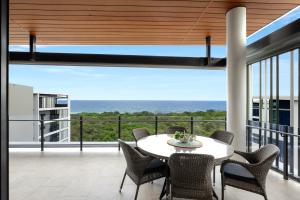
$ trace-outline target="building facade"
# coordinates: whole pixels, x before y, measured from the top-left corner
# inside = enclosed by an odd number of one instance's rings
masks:
[[[34,109],[33,107],[34,115],[37,120],[45,119],[44,126],[45,126],[44,131],[45,142],[70,142],[70,101],[68,95],[62,94],[34,93],[33,95]],[[37,122],[34,125],[34,129],[36,133],[37,138],[34,139],[40,141],[41,137],[41,124]]]
[[[69,142],[71,137],[70,124],[70,100],[68,95],[62,94],[36,93],[33,92],[33,87],[15,84],[10,84],[9,88],[10,90],[9,104],[10,128],[10,142],[39,142],[41,139],[41,124],[40,120],[44,119],[44,136],[45,142]]]
[[[9,84],[9,93],[10,91],[9,100],[9,116],[10,120],[34,120],[33,111],[33,87],[15,84]],[[11,134],[9,134],[9,141],[18,142],[24,142],[22,141],[28,142],[35,141],[34,137],[33,124],[35,124],[31,121],[9,121],[9,129]]]

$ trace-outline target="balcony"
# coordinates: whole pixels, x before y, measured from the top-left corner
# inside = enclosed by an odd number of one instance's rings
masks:
[[[119,152],[117,148],[87,148],[82,152],[77,149],[72,148],[66,149],[56,148],[58,149],[46,149],[45,152],[41,152],[37,149],[10,149],[10,198],[13,200],[30,200],[34,199],[53,200],[53,199],[60,200],[90,200],[107,199],[131,200],[133,199],[136,187],[130,179],[126,179],[122,193],[117,192],[125,169],[125,161],[122,152]],[[270,171],[267,181],[267,192],[271,200],[280,200],[284,199],[295,200],[299,199],[300,193],[300,184],[291,180],[287,181],[283,180],[282,176],[274,171]],[[141,186],[138,199],[149,200],[158,199],[163,184],[163,180],[159,180],[151,184],[145,184]],[[258,200],[263,198],[258,195],[229,187],[227,187],[225,193],[225,199],[230,200]],[[219,168],[216,169],[217,175],[215,190],[220,197],[220,181]]]
[[[163,127],[173,125],[185,125],[191,133],[199,134],[209,127],[211,132],[217,129],[226,129],[225,121],[220,119],[214,119],[206,120],[196,116],[184,116],[186,117],[172,116],[164,117],[154,116],[150,117],[136,116],[127,117],[121,116],[112,116],[107,119],[89,119],[80,117],[76,115],[71,124],[76,127],[79,132],[74,132],[75,136],[75,140],[70,142],[48,142],[41,140],[40,142],[11,144],[10,153],[10,187],[11,199],[16,200],[22,199],[23,200],[39,198],[52,199],[114,199],[132,199],[136,188],[135,184],[131,180],[127,179],[122,193],[117,192],[126,166],[123,154],[118,147],[117,142],[113,141],[102,141],[90,139],[98,137],[88,137],[90,140],[83,136],[88,133],[89,129],[85,129],[86,126],[95,126],[103,133],[103,124],[109,123],[113,125],[112,133],[117,137],[133,141],[128,136],[128,130],[123,126],[129,124],[141,127],[145,126],[154,131],[153,134],[158,134],[163,132]],[[297,151],[297,135],[293,140],[291,135],[284,134],[291,134],[292,128],[285,126],[278,126],[270,124],[265,124],[249,121],[247,128],[247,146],[249,151],[256,150],[258,147],[271,141],[279,146],[281,151],[280,157],[268,175],[267,183],[268,195],[271,200],[284,199],[288,195],[290,200],[297,199],[300,194],[299,188],[300,186],[298,175],[297,163],[299,158],[292,152]],[[154,184],[146,184],[141,187],[139,199],[156,199],[160,194],[164,180],[154,181]],[[262,198],[255,194],[229,187],[227,187],[225,194],[226,199],[237,200],[242,199],[251,200]],[[215,190],[220,197],[221,189],[219,167],[216,170],[217,173]],[[286,155],[285,149],[289,149]],[[41,125],[45,122],[41,120]],[[19,122],[11,120],[15,123]],[[289,138],[288,142],[285,138]]]
[[[267,143],[273,143],[280,147],[281,153],[268,177],[267,184],[267,192],[270,199],[300,199],[299,183],[290,179],[299,180],[299,129],[300,119],[282,121],[280,105],[267,110],[263,103],[270,95],[270,102],[276,99],[276,105],[280,100],[280,83],[289,82],[291,86],[289,96],[292,103],[289,107],[294,109],[295,92],[300,100],[300,93],[294,91],[294,86],[300,86],[300,81],[294,81],[295,64],[300,61],[299,19],[256,42],[246,46],[248,37],[299,5],[299,1],[247,1],[239,2],[223,1],[193,1],[188,4],[184,1],[125,1],[121,6],[120,1],[96,1],[79,4],[72,0],[62,3],[58,2],[34,0],[34,2],[1,0],[1,35],[1,50],[0,54],[1,66],[1,137],[0,200],[62,199],[66,200],[115,199],[133,199],[135,186],[130,180],[126,180],[123,192],[119,194],[118,189],[126,165],[116,139],[132,140],[128,133],[121,131],[124,124],[137,126],[141,121],[127,121],[119,117],[106,122],[114,125],[114,129],[106,130],[113,134],[108,138],[98,138],[92,133],[104,124],[99,124],[99,118],[95,121],[78,118],[73,127],[77,127],[73,142],[46,142],[45,124],[47,120],[37,118],[36,123],[30,127],[32,131],[23,130],[22,137],[31,138],[32,142],[22,142],[8,145],[10,136],[14,133],[8,128],[9,104],[9,64],[24,65],[36,65],[144,67],[198,69],[227,69],[227,123],[215,122],[192,117],[183,122],[176,119],[166,120],[155,117],[149,121],[154,130],[152,134],[160,134],[159,123],[184,123],[191,134],[202,134],[198,128],[206,123],[223,123],[223,128],[232,131],[236,137],[236,148],[251,151]],[[90,54],[66,52],[62,53],[37,51],[37,45],[206,45],[206,56],[182,57],[146,55]],[[138,199],[157,199],[162,187],[162,180],[143,185]],[[226,186],[225,199],[253,199],[262,198],[253,194]],[[281,55],[290,51],[290,58],[290,81],[285,78],[280,67],[284,66],[280,61]],[[40,112],[53,110],[63,113],[68,107],[57,105],[51,100],[41,104]],[[227,45],[227,56],[217,58],[211,56],[211,45]],[[248,119],[274,123],[278,126],[283,123],[291,127],[282,130],[277,127],[245,124]],[[9,44],[29,45],[29,52],[9,51]],[[260,105],[251,108],[252,95],[258,96]],[[220,176],[218,172],[215,190],[220,197]],[[261,90],[271,84],[270,94]],[[92,129],[85,123],[95,124],[96,128]],[[254,94],[250,91],[255,86],[259,86]],[[250,78],[259,75],[256,83]],[[298,55],[298,61],[294,62],[294,57]],[[29,135],[36,130],[35,137]],[[290,109],[292,119],[294,110]],[[54,140],[62,139],[58,135]],[[103,148],[104,145],[113,147]],[[298,103],[298,117],[300,108]],[[266,71],[271,73],[263,75]],[[272,113],[268,119],[268,113]]]

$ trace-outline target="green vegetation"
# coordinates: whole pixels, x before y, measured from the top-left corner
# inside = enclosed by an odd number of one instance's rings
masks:
[[[72,120],[71,126],[72,136],[72,141],[79,141],[80,119],[79,121],[81,115],[83,118],[83,141],[116,141],[118,138],[118,123],[119,115],[121,118],[121,139],[129,141],[133,140],[131,130],[135,128],[147,128],[151,134],[155,134],[155,120],[157,115],[158,122],[157,131],[158,133],[164,133],[169,126],[177,125],[186,127],[189,133],[191,130],[191,117],[193,117],[193,133],[199,135],[209,135],[216,130],[224,130],[225,126],[224,119],[225,121],[226,111],[219,111],[209,110],[205,112],[191,112],[177,113],[155,114],[148,112],[127,113],[121,114],[117,112],[93,113],[84,113],[72,114],[71,118]],[[206,120],[216,120],[216,122],[204,121]]]

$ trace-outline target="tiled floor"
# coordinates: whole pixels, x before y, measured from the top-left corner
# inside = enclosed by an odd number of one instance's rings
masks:
[[[76,149],[60,150],[46,149],[44,153],[39,152],[35,150],[12,149],[10,153],[10,199],[13,200],[108,200],[129,200],[133,199],[136,187],[128,177],[126,180],[121,194],[118,190],[125,167],[125,163],[122,153],[118,152],[115,148],[103,148],[101,149],[87,149],[81,153]],[[300,184],[290,181],[284,181],[280,175],[272,171],[269,175],[267,181],[269,200],[298,200],[300,196]],[[163,180],[153,182],[155,184],[145,184],[141,186],[138,199],[145,200],[158,199],[163,184]],[[263,200],[261,196],[229,187],[227,187],[225,193],[225,200]],[[217,176],[216,192],[220,195],[220,185],[219,176]]]

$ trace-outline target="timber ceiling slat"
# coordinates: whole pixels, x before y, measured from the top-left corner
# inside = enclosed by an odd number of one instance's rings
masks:
[[[182,13],[195,13],[199,14],[199,10],[200,11],[206,7],[170,7],[172,6],[164,7],[152,7],[147,6],[143,7],[125,6],[82,6],[78,5],[74,6],[67,6],[45,5],[34,5],[34,7],[29,4],[25,4],[21,5],[14,5],[10,6],[11,11],[17,12],[18,11],[27,11],[31,12],[38,11],[50,12],[61,11],[67,12],[72,11],[77,11],[88,12],[92,11],[103,12],[132,12],[133,14],[136,12],[155,12],[159,12]],[[251,14],[261,10],[271,10],[275,11],[275,15],[277,13],[285,12],[289,8],[298,5],[290,4],[276,4],[279,6],[271,6],[267,4],[262,4],[265,6],[256,6],[252,8],[248,8]],[[220,13],[222,14],[227,11],[227,10],[236,6],[231,5],[225,6],[228,4],[222,3],[224,4],[215,3],[214,6],[209,7],[213,13]]]
[[[206,36],[211,35],[213,44],[225,44],[226,32],[226,20],[225,13],[230,9],[237,6],[243,6],[247,7],[247,35],[251,34],[297,6],[300,2],[299,0],[199,0],[84,0],[10,0],[10,42],[17,44],[27,44],[29,33],[36,34],[38,44],[93,44],[97,45],[102,44],[204,44]]]
[[[128,20],[121,18],[118,20],[101,20],[93,18],[89,19],[76,18],[68,19],[23,19],[25,18],[17,19],[15,18],[14,20],[22,24],[76,24],[74,25],[79,24],[77,25],[84,24],[122,24],[130,22],[132,24],[142,24],[140,23],[147,24],[149,23],[154,24],[168,24],[172,25],[173,24],[178,25],[178,23],[185,24],[191,24],[195,21],[193,20],[176,20],[178,19],[169,20],[163,21],[165,20],[159,20],[145,19],[147,20],[139,19],[132,19]],[[222,23],[226,22],[226,20],[221,18],[205,18],[201,21],[205,23],[207,22],[210,23]],[[270,21],[267,19],[259,19],[259,23],[257,19],[247,19],[247,23],[257,23],[261,26],[261,23],[267,23]]]
[[[30,15],[14,14],[16,15],[11,15],[14,19],[15,20],[29,20],[33,21],[38,20],[70,20],[77,21],[75,20],[84,21],[118,21],[122,20],[131,21],[180,21],[186,21],[190,22],[194,21],[198,18],[196,17],[161,17],[152,15],[150,16],[144,16],[140,17],[134,16],[114,16],[96,15],[92,16],[82,15],[74,15],[54,16],[34,15]],[[247,20],[255,20],[257,19],[261,20],[265,20],[269,23],[271,19],[273,19],[279,16],[275,15],[261,15],[257,14],[259,15],[253,15],[247,16]],[[206,20],[221,20],[225,21],[224,14],[220,14],[218,15],[214,14],[210,14],[208,13],[201,19]]]
[[[34,33],[38,36],[39,36],[38,34],[39,32],[43,32],[45,34],[52,32],[60,33],[61,32],[70,32],[75,33],[73,32],[82,33],[98,33],[102,31],[105,32],[114,32],[118,33],[127,32],[135,32],[143,34],[144,33],[186,33],[186,30],[177,30],[163,29],[165,30],[159,29],[98,29],[86,30],[82,30],[74,31],[74,29],[62,29],[44,28],[39,28],[41,29],[36,29],[37,33],[32,30],[30,32]],[[211,31],[215,31],[219,33],[223,33],[223,29],[216,30],[212,29],[208,30]],[[203,31],[207,32],[207,29],[198,29],[198,30],[203,32]]]
[[[160,31],[170,30],[168,31],[177,30],[175,31],[179,30],[183,31],[188,29],[189,25],[178,26],[174,26],[170,25],[166,26],[160,25],[130,25],[125,24],[116,26],[108,25],[96,25],[88,24],[86,25],[77,26],[71,25],[41,25],[29,26],[23,25],[24,29],[33,31],[34,30],[55,29],[59,31],[60,29],[63,30],[71,30],[78,29],[78,31],[98,31],[101,29],[106,30],[108,29],[116,31],[120,30],[137,30],[135,31],[144,30],[148,30]],[[223,32],[223,31],[226,26],[224,25],[212,24],[206,23],[202,23],[204,24],[199,24],[195,26],[194,30],[219,30]],[[248,24],[248,30],[256,29],[255,28],[259,27],[254,24],[250,24],[249,26]],[[101,32],[98,33],[101,34]]]
[[[28,15],[26,14],[39,15],[78,15],[76,14],[83,15],[93,15],[97,16],[97,14],[102,13],[106,13],[109,17],[110,15],[117,16],[146,16],[150,14],[154,14],[156,16],[178,16],[197,17],[204,8],[198,8],[192,11],[190,9],[186,10],[181,8],[171,9],[155,9],[155,11],[152,10],[154,9],[132,10],[113,9],[109,10],[101,9],[81,10],[53,9],[21,9],[17,10],[15,9],[11,9],[10,12],[12,15],[17,14],[23,14]],[[260,9],[257,8],[253,9],[248,9],[246,14],[266,14],[281,15],[285,13],[287,9]],[[224,16],[228,9],[224,8],[218,8],[210,7],[207,12],[214,14],[220,14]]]
[[[56,27],[61,28],[65,27],[66,28],[74,28],[91,28],[95,27],[112,28],[127,28],[125,27],[132,28],[138,28],[157,27],[163,29],[173,28],[176,29],[185,29],[189,27],[190,27],[191,23],[184,23],[183,21],[179,27],[178,24],[174,23],[132,23],[134,24],[127,22],[122,23],[118,22],[116,23],[103,23],[105,24],[100,23],[96,23],[82,24],[84,23],[78,24],[62,24],[44,23],[36,24],[32,23],[28,24],[26,23],[22,23],[22,27],[28,28],[33,27],[47,27],[51,28]],[[201,26],[212,25],[209,27],[214,27],[223,28],[227,26],[224,23],[220,22],[204,22],[198,25]],[[15,20],[15,21],[19,22],[16,20]]]
[[[132,12],[139,12],[143,11],[148,12],[153,12],[153,10],[160,12],[166,11],[167,12],[194,12],[198,13],[200,8],[201,9],[205,8],[205,5],[197,6],[169,6],[171,5],[165,6],[112,6],[96,5],[98,6],[90,5],[60,5],[60,6],[48,4],[49,5],[34,5],[34,7],[30,4],[12,4],[10,7],[11,10],[28,10],[32,11],[32,10],[55,11],[62,11],[60,10],[67,11],[109,11]],[[271,10],[284,10],[289,9],[292,7],[297,6],[297,4],[273,4],[271,8],[269,4],[259,4],[251,3],[247,4],[247,8],[253,10],[257,9],[258,10],[264,10],[262,9]],[[215,9],[216,11],[221,10],[219,11],[227,10],[232,8],[244,4],[234,3],[229,5],[225,2],[215,2],[209,7]]]
[[[47,5],[51,4],[60,5],[106,5],[110,6],[117,5],[129,5],[136,6],[140,5],[151,6],[176,6],[174,5],[181,6],[195,6],[210,1],[208,0],[137,0],[87,0],[83,1],[81,0],[63,0],[65,1],[57,0],[51,0],[51,2],[48,1],[50,0],[11,0],[11,4],[34,4]],[[214,0],[214,2],[221,2],[233,4],[236,3],[243,4],[247,3],[247,5],[252,3],[259,4],[270,4],[274,5],[281,4],[297,4],[300,2],[297,0],[286,0],[282,1],[266,0],[260,1],[262,0]]]
[[[50,0],[26,0],[28,1],[20,0],[11,0],[11,4],[15,5],[20,4],[41,5],[72,5],[93,6],[145,6],[154,7],[171,6],[175,7],[173,6],[183,7],[181,6],[189,7],[193,7],[206,6],[206,5],[209,0],[202,0],[198,1],[192,0],[183,0],[185,1],[179,0],[131,0],[100,0],[102,1],[96,0],[90,0],[86,1],[78,0],[63,0],[65,1],[57,0],[51,0],[51,2],[48,1]]]
[[[224,1],[228,3],[256,3],[260,4],[262,3],[267,4],[271,4],[273,5],[275,3],[284,4],[288,3],[289,4],[299,4],[299,1],[297,0],[213,0],[216,2],[224,2]]]

